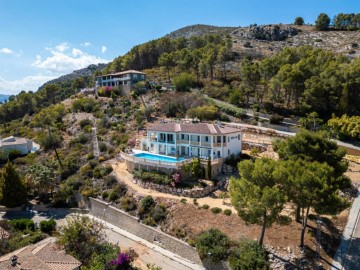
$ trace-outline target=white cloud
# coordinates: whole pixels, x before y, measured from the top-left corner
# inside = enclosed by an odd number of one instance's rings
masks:
[[[84,47],[88,47],[92,44],[89,42],[86,42],[79,44]]]
[[[85,53],[80,50],[75,48],[74,48],[72,50],[72,54],[74,57],[83,55]]]
[[[59,75],[64,74],[71,73],[72,71],[87,67],[91,64],[105,63],[109,62],[108,60],[92,55],[75,48],[72,48],[71,53],[64,52],[69,48],[65,49],[64,48],[67,46],[58,47],[64,44],[60,44],[53,49],[51,48],[46,48],[50,51],[51,55],[44,59],[39,55],[37,55],[35,61],[31,64],[34,66],[51,72],[51,73]],[[63,49],[63,51],[60,50]]]
[[[56,50],[60,52],[64,52],[65,50],[69,49],[69,44],[66,42],[64,42],[60,44],[55,47]]]
[[[6,54],[15,54],[13,53],[15,52],[10,49],[6,48],[2,48],[0,51],[1,53]]]
[[[106,46],[102,46],[101,51],[103,53],[105,53],[107,51],[107,47]]]
[[[56,76],[34,75],[36,76],[30,76],[17,80],[12,81],[8,81],[0,77],[0,93],[5,94],[17,94],[23,90],[28,91],[37,91],[39,87],[43,84],[48,81],[56,78]]]

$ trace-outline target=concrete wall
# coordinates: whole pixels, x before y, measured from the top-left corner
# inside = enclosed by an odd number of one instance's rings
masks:
[[[166,249],[187,259],[198,264],[202,264],[197,252],[194,248],[186,243],[160,231],[151,227],[138,222],[136,218],[100,200],[92,198],[90,197],[89,204],[90,213],[99,218],[133,234],[161,247]]]

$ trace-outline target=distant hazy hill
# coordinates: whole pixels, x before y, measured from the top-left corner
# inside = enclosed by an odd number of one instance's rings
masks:
[[[52,84],[68,82],[80,77],[89,76],[93,75],[96,71],[104,69],[107,65],[108,64],[101,64],[101,63],[96,65],[94,64],[82,69],[73,71],[72,73],[64,75],[60,77],[53,80],[50,80],[40,87],[41,88],[48,84]]]
[[[184,27],[172,32],[166,36],[170,38],[177,38],[182,37],[189,38],[192,36],[200,36],[208,34],[213,34],[224,35],[229,34],[233,31],[237,29],[239,27],[221,27],[208,25],[196,24],[198,25],[193,25]]]
[[[3,103],[8,100],[8,98],[11,96],[7,95],[0,94],[0,102]]]

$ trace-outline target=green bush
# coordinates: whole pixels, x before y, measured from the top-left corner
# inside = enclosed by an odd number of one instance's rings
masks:
[[[172,182],[172,178],[168,175],[160,172],[152,171],[144,171],[134,170],[133,173],[134,177],[139,179],[145,182],[150,182],[163,185],[168,185]]]
[[[121,208],[128,212],[131,211],[135,210],[137,208],[137,204],[134,198],[126,196],[127,197],[121,197],[120,202],[120,204]]]
[[[207,204],[204,204],[202,207],[202,208],[207,210],[208,209],[211,207]]]
[[[242,239],[239,244],[231,253],[229,257],[229,263],[232,270],[243,269],[253,269],[266,270],[270,269],[268,258],[268,254],[264,247],[261,246],[258,242],[251,240],[246,239]]]
[[[183,198],[180,200],[181,203],[186,204],[187,203],[187,199]]]
[[[212,262],[218,262],[224,260],[228,257],[228,251],[230,246],[230,242],[228,237],[223,233],[217,229],[212,228],[200,234],[195,240],[195,245],[201,259],[210,258]]]
[[[280,124],[284,119],[284,117],[278,114],[272,114],[270,117],[270,124]]]
[[[230,209],[226,209],[222,212],[226,215],[229,216],[231,216],[232,212]]]
[[[102,196],[102,199],[106,200],[108,198],[109,194],[107,191],[104,191],[101,196]]]
[[[108,199],[108,200],[112,202],[116,201],[119,197],[119,195],[116,191],[113,191],[109,194]]]
[[[213,207],[215,208],[211,208],[211,212],[214,214],[217,214],[222,212],[222,209],[218,207]]]
[[[81,129],[85,129],[83,128],[87,126],[91,126],[93,125],[92,121],[88,119],[83,119],[85,120],[81,120],[79,124],[80,124]]]
[[[23,231],[28,230],[34,231],[35,230],[35,226],[34,222],[30,219],[22,218],[24,219],[19,219],[11,220],[10,223],[13,228],[17,230]]]
[[[165,205],[159,204],[152,210],[150,214],[154,221],[157,223],[161,221],[166,219],[167,211]]]
[[[8,154],[8,159],[11,161],[15,159],[20,156],[21,156],[21,152],[19,150],[13,149],[15,150],[11,150]]]
[[[49,233],[55,230],[56,226],[56,221],[53,219],[49,219],[51,220],[44,220],[40,222],[40,230],[45,233]]]
[[[140,202],[140,206],[138,212],[140,216],[145,216],[145,215],[150,213],[151,210],[155,207],[156,203],[153,198],[149,195],[147,196],[145,196]]]

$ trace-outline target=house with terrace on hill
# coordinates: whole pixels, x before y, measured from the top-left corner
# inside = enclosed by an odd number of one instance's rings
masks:
[[[138,82],[147,80],[146,79],[146,74],[142,72],[134,70],[129,70],[125,71],[97,76],[96,79],[96,85],[97,87],[106,86],[114,87],[118,86],[127,85],[133,85],[137,83]]]
[[[220,124],[196,123],[186,124],[188,123],[161,123],[148,128],[146,138],[141,141],[142,151],[135,151],[135,154],[122,154],[127,164],[128,170],[139,169],[153,170],[166,169],[167,171],[176,170],[180,170],[185,165],[192,162],[193,157],[199,157],[205,165],[210,157],[213,169],[213,175],[219,173],[226,158],[232,155],[237,155],[241,154],[242,144],[242,134],[239,129],[223,126]]]

